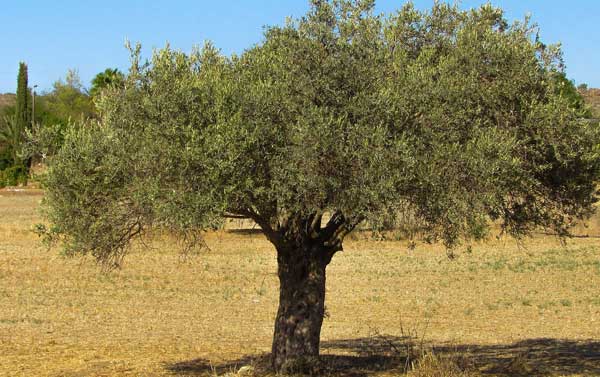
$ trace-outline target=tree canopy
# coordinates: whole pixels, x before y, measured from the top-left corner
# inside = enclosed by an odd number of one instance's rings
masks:
[[[60,79],[54,82],[52,91],[43,95],[36,99],[36,114],[41,123],[49,125],[57,124],[61,124],[65,125],[70,119],[72,122],[85,120],[89,118],[95,117],[95,112],[94,105],[91,99],[82,83],[77,70],[70,69],[67,73],[64,79]]]
[[[174,230],[193,247],[201,231],[219,226],[225,216],[244,216],[254,220],[277,249],[281,294],[273,346],[273,365],[283,371],[300,358],[317,356],[324,307],[325,267],[342,246],[343,238],[361,222],[376,227],[402,210],[414,217],[424,238],[454,247],[465,239],[485,237],[492,223],[499,223],[509,233],[521,237],[542,226],[567,236],[569,227],[593,210],[600,165],[598,126],[582,121],[551,77],[562,72],[560,49],[537,42],[534,28],[527,21],[508,24],[501,10],[488,5],[467,11],[439,2],[429,11],[419,11],[410,3],[388,16],[373,14],[373,0],[312,1],[308,15],[265,30],[264,40],[238,56],[224,56],[210,43],[188,55],[168,48],[155,51],[148,63],[142,63],[139,47],[132,49],[132,64],[123,86],[106,88],[97,100],[100,120],[68,130],[64,147],[52,160],[47,177],[46,209],[53,235],[64,241],[69,252],[88,252],[109,265],[119,264],[131,239],[153,226]]]
[[[124,75],[117,69],[106,68],[106,70],[97,74],[92,80],[92,85],[90,89],[90,95],[93,97],[99,95],[102,90],[110,86],[118,86],[123,85],[124,81]]]

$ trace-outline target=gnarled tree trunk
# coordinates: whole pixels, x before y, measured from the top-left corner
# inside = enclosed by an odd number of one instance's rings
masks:
[[[280,284],[280,296],[279,307],[275,322],[275,326],[272,350],[272,362],[275,370],[285,372],[299,371],[318,359],[319,352],[320,334],[323,321],[326,284],[326,267],[331,258],[324,245],[305,240],[302,244],[288,245],[290,244],[277,245],[278,259],[278,273]]]
[[[317,212],[307,216],[291,216],[281,219],[269,221],[254,211],[235,211],[251,218],[259,224],[266,236],[277,249],[278,273],[280,284],[280,301],[276,318],[272,348],[272,366],[278,372],[304,372],[318,361],[321,329],[325,311],[326,268],[335,253],[341,250],[344,237],[360,222],[362,218],[347,219],[339,212],[333,213],[325,227],[321,227],[322,212]],[[278,213],[274,209],[269,213]],[[275,215],[270,219],[277,219]]]

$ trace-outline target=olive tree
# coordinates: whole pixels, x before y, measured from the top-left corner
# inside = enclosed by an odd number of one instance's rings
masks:
[[[501,225],[505,232],[521,237],[542,226],[566,237],[573,223],[590,214],[596,199],[595,182],[599,176],[598,128],[589,123],[581,123],[550,78],[562,69],[559,49],[539,44],[529,22],[508,24],[500,10],[488,5],[467,12],[440,2],[424,13],[409,4],[389,16],[374,14],[372,0],[313,1],[306,16],[266,30],[264,40],[239,55],[223,56],[210,43],[188,55],[168,48],[155,51],[150,61],[141,61],[139,47],[132,49],[132,64],[123,87],[108,87],[97,101],[100,119],[68,131],[63,149],[51,160],[47,178],[46,213],[51,223],[50,234],[64,242],[69,253],[90,253],[110,267],[119,264],[133,238],[152,228],[169,229],[179,234],[187,248],[198,244],[202,231],[218,227],[227,216],[253,219],[276,250],[280,291],[272,349],[273,368],[283,371],[317,356],[324,310],[327,265],[342,248],[345,236],[362,223],[376,228],[400,211],[409,211],[424,238],[453,248],[469,239],[485,237],[492,225]]]

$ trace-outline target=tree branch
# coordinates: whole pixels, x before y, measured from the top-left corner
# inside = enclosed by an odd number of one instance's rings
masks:
[[[249,209],[238,209],[230,212],[235,212],[236,215],[243,216],[243,218],[247,218],[251,219],[257,223],[261,228],[266,237],[274,244],[281,242],[281,238],[280,233],[272,229],[269,219],[264,217],[256,211]]]
[[[322,242],[327,242],[337,231],[345,222],[345,218],[340,211],[335,211],[324,228],[319,233],[318,240]]]
[[[332,249],[333,253],[342,250],[342,243],[346,235],[353,231],[359,223],[363,221],[364,217],[360,216],[353,219],[349,219],[343,216],[340,212],[336,212],[329,221],[323,232],[321,232],[320,239],[324,245]]]
[[[321,225],[323,214],[324,213],[320,210],[319,210],[312,215],[309,227],[309,236],[314,239],[318,238],[319,234],[321,230]]]

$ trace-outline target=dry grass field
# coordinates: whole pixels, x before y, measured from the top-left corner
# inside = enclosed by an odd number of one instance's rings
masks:
[[[226,231],[206,235],[210,250],[184,261],[168,237],[151,242],[153,250],[136,246],[121,270],[104,274],[89,258],[65,259],[55,250],[46,250],[31,231],[32,224],[40,221],[36,210],[42,195],[28,195],[0,191],[0,376],[195,376],[231,372],[269,352],[278,293],[274,250],[259,233]],[[462,251],[451,261],[440,245],[418,245],[412,252],[404,241],[372,241],[359,235],[350,240],[328,268],[327,316],[322,330],[324,361],[333,365],[337,374],[348,376],[396,376],[404,372],[403,354],[412,344],[442,357],[458,352],[476,371],[489,375],[550,375],[579,376],[600,375],[600,240],[591,238],[574,239],[564,247],[554,237],[541,236],[520,244],[508,238],[473,245],[472,252]],[[594,223],[586,232],[593,233],[600,228]]]

